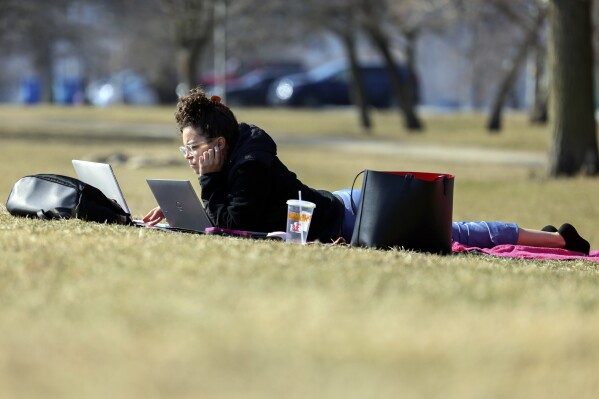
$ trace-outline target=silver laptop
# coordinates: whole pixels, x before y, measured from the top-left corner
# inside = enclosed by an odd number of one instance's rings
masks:
[[[190,181],[182,180],[147,179],[147,182],[170,227],[175,229],[199,232],[204,232],[208,228],[214,227],[212,222],[208,216]]]
[[[99,189],[107,198],[115,200],[125,212],[131,214],[130,208],[128,207],[113,170],[110,164],[93,162],[78,160],[72,160],[73,166],[79,179],[80,180]]]
[[[147,179],[147,182],[167,220],[170,229],[183,231],[249,238],[262,239],[282,239],[280,232],[272,233],[248,231],[244,231],[215,227],[198,197],[189,180],[175,180]]]

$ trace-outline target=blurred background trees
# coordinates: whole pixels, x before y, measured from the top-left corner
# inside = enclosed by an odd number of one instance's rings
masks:
[[[133,71],[147,79],[161,102],[173,102],[177,85],[212,84],[215,77],[214,29],[224,23],[226,28],[227,74],[238,76],[256,66],[282,62],[298,62],[308,68],[336,59],[352,59],[346,39],[351,38],[355,62],[387,64],[395,99],[392,105],[398,108],[408,129],[418,129],[423,126],[414,103],[455,108],[475,108],[490,107],[496,92],[501,91],[502,106],[519,108],[531,102],[523,84],[525,68],[532,60],[532,46],[528,46],[522,61],[513,62],[525,34],[535,30],[534,12],[539,7],[536,0],[407,0],[400,2],[385,0],[368,1],[364,0],[305,1],[298,4],[280,0],[125,0],[58,0],[50,2],[39,0],[0,0],[0,46],[5,77],[0,81],[1,101],[7,101],[15,90],[16,81],[33,76],[41,82],[44,101],[58,101],[52,93],[66,76],[76,76],[87,84],[125,70]],[[226,4],[226,20],[215,23],[215,4]],[[398,77],[402,73],[413,75],[416,79],[408,80]],[[359,102],[359,89],[357,84],[353,98]],[[543,43],[543,26],[536,37]],[[502,86],[502,78],[507,75],[513,76]]]
[[[538,48],[541,44],[539,38],[543,29],[546,15],[546,2],[538,0],[525,2],[516,2],[505,0],[489,0],[488,5],[492,11],[501,18],[506,18],[506,24],[521,32],[520,37],[515,40],[510,54],[506,54],[506,67],[504,72],[499,76],[496,93],[491,103],[487,127],[492,133],[501,130],[501,118],[503,109],[510,93],[515,84],[519,74],[531,54],[538,53]],[[537,84],[536,79],[543,77],[536,74],[532,76],[535,80],[534,102],[541,101],[537,96],[544,96]],[[535,64],[532,68],[538,68]]]
[[[564,135],[558,134],[555,126],[571,123],[557,119],[558,111],[572,116],[573,110],[562,111],[557,104],[576,104],[560,93],[566,89],[555,82],[584,70],[583,75],[595,74],[593,46],[599,43],[599,35],[590,28],[599,15],[591,0],[576,1],[577,11],[566,7],[567,0],[343,0],[290,2],[282,0],[36,0],[0,0],[0,102],[45,103],[106,105],[113,103],[139,104],[174,103],[178,91],[200,84],[240,105],[273,105],[274,82],[283,75],[336,61],[344,62],[348,66],[332,75],[329,84],[345,85],[347,101],[357,106],[359,122],[367,133],[373,122],[371,114],[374,107],[395,107],[408,131],[417,132],[425,128],[420,113],[422,109],[461,110],[483,110],[489,114],[487,128],[492,132],[501,131],[504,109],[528,110],[532,121],[539,123],[556,118],[553,130],[556,136],[552,153],[556,159],[567,153],[570,158],[583,158],[586,172],[595,173],[596,142],[576,136],[581,129],[575,128]],[[387,102],[375,103],[364,65],[378,65],[386,71]],[[250,103],[233,93],[245,82],[244,73],[255,71],[251,79],[262,79],[261,100]],[[586,46],[580,63],[566,63],[558,49],[565,47],[559,37],[569,37],[568,46]],[[577,173],[579,161],[555,161],[552,173]],[[585,86],[594,113],[595,84],[585,78],[576,91]],[[559,23],[576,33],[588,22],[589,27],[574,35],[560,35]],[[321,100],[303,97],[296,105],[323,105]],[[577,144],[585,148],[584,155],[570,155]],[[576,118],[594,125],[594,115]],[[548,63],[547,48],[553,49],[553,63]],[[280,90],[288,96],[292,87],[282,85]],[[556,19],[556,12],[572,17]]]

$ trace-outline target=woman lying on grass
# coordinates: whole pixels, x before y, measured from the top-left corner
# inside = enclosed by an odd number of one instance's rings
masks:
[[[181,98],[177,105],[176,118],[183,144],[180,149],[192,170],[200,176],[201,194],[207,212],[216,226],[224,228],[265,232],[284,231],[287,215],[287,200],[295,198],[300,190],[303,199],[316,204],[307,239],[331,242],[342,236],[349,243],[355,222],[355,216],[351,210],[349,189],[332,192],[313,189],[303,184],[278,158],[276,144],[268,134],[256,126],[238,122],[231,110],[216,97],[208,98],[201,88],[194,88],[188,95]],[[542,247],[561,248],[588,254],[590,246],[569,223],[557,229],[551,225],[541,230],[524,229],[513,223],[493,222],[453,222],[452,227],[452,239],[464,245],[487,248],[502,244],[513,244]],[[164,215],[160,208],[154,208],[143,219],[150,225],[155,225],[163,219]],[[354,202],[358,203],[360,190],[353,190]]]

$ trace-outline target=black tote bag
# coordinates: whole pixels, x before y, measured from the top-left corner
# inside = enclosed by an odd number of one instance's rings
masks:
[[[454,176],[448,174],[413,172],[390,172],[365,170],[363,180],[361,196],[357,208],[356,222],[354,227],[351,245],[356,246],[386,249],[396,247],[424,252],[446,254],[451,252],[451,230],[453,203]]]

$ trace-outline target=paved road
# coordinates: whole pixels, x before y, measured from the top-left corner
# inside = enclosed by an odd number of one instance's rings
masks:
[[[405,143],[394,141],[368,140],[337,137],[312,137],[276,136],[275,138],[279,146],[288,146],[292,145],[313,146],[335,149],[336,151],[359,152],[374,154],[386,154],[415,157],[414,158],[444,161],[459,161],[465,163],[488,163],[536,167],[544,167],[547,162],[547,154],[540,152],[521,151],[445,145],[433,145],[413,143]]]
[[[547,162],[547,154],[540,152],[495,149],[491,148],[409,143],[387,140],[324,136],[291,136],[273,133],[275,139],[280,147],[297,145],[302,146],[316,146],[337,151],[357,152],[375,154],[393,154],[424,159],[447,161],[459,161],[465,163],[489,163],[537,167],[544,167]],[[69,138],[82,140],[125,137],[136,139],[144,138],[150,140],[170,140],[176,137],[176,129],[172,124],[149,123],[145,124],[126,122],[104,121],[95,121],[91,123],[76,119],[62,120],[53,119],[46,121],[29,121],[35,131],[39,131],[45,127],[51,126],[54,131],[70,131]],[[14,135],[4,135],[23,138],[29,138],[26,133],[21,132]],[[27,121],[20,121],[21,125],[26,125]],[[39,138],[36,133],[30,138]],[[75,133],[78,129],[82,129],[80,134]],[[126,132],[126,135],[118,132]],[[49,137],[54,135],[49,133]]]

